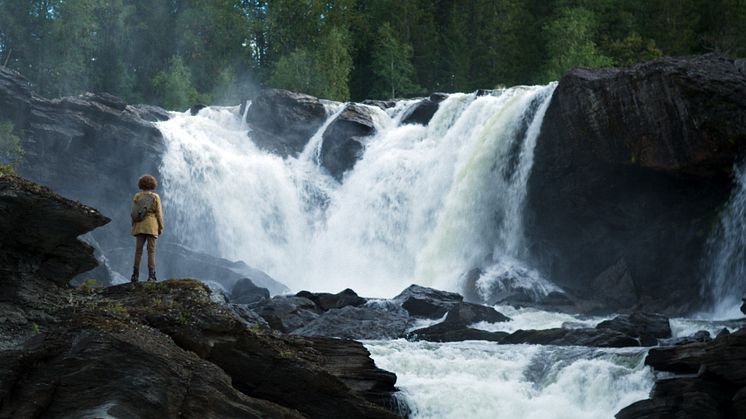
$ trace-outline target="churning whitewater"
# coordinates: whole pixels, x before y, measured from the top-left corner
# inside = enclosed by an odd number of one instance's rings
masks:
[[[536,143],[543,117],[556,84],[545,86],[521,86],[497,91],[490,95],[450,94],[427,125],[399,124],[404,112],[417,101],[402,101],[387,111],[369,106],[377,133],[367,138],[361,158],[339,183],[318,162],[324,131],[343,109],[344,104],[327,104],[327,119],[299,156],[283,158],[259,149],[251,140],[250,127],[245,127],[237,107],[205,108],[196,117],[184,112],[158,124],[168,144],[161,168],[164,187],[164,204],[169,210],[177,239],[188,247],[224,258],[244,261],[296,290],[337,291],[349,287],[368,297],[391,297],[411,283],[458,291],[463,273],[477,267],[486,272],[477,284],[485,291],[502,287],[524,287],[541,294],[555,288],[529,268],[523,234],[522,211]],[[520,277],[520,283],[490,283]]]

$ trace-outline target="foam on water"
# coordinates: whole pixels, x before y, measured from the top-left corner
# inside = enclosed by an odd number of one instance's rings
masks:
[[[638,400],[647,398],[654,381],[653,373],[642,364],[645,351],[640,349],[600,349],[522,345],[497,345],[485,342],[436,343],[397,341],[366,341],[366,346],[379,367],[396,372],[401,395],[413,411],[413,418],[567,419],[610,419],[622,408]]]

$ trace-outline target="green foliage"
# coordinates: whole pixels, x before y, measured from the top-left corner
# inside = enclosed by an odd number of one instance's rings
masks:
[[[598,24],[596,17],[591,11],[583,8],[562,9],[559,15],[544,27],[544,32],[549,55],[546,78],[550,80],[557,80],[568,70],[575,67],[600,67],[612,65],[612,59],[601,54],[598,49],[593,39],[595,29]]]
[[[719,51],[735,57],[746,57],[746,0],[374,0],[125,0],[0,0],[0,63],[24,73],[39,93],[51,97],[92,91],[113,93],[131,102],[159,103],[173,109],[184,109],[192,103],[212,99],[219,104],[236,104],[250,98],[260,86],[272,85],[339,100],[404,96],[427,91],[465,91],[487,87],[542,82],[556,78],[574,66],[626,65],[664,55],[683,55]]]
[[[315,57],[312,53],[304,49],[298,49],[281,58],[276,64],[269,83],[271,86],[300,92],[304,92],[313,95],[319,95],[322,89],[322,83]]]
[[[14,166],[22,161],[24,153],[20,138],[14,134],[14,125],[9,121],[0,123],[0,167],[7,173],[12,173]]]
[[[202,99],[192,84],[190,71],[183,62],[180,56],[174,56],[171,60],[169,67],[166,71],[158,73],[153,80],[153,87],[158,93],[161,99],[160,104],[167,109],[176,110],[184,110],[196,102],[198,102]]]
[[[377,79],[372,91],[373,96],[392,98],[422,92],[422,88],[413,82],[415,69],[411,61],[413,51],[411,45],[400,41],[389,24],[385,24],[378,30],[378,37],[372,56],[372,73]]]
[[[656,47],[654,40],[645,40],[639,35],[634,33],[622,39],[610,42],[604,49],[609,56],[613,61],[614,65],[624,66],[628,66],[641,61],[645,61],[660,57],[663,55],[662,51]]]

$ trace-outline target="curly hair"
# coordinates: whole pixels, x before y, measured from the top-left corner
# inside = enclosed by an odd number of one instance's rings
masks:
[[[152,176],[147,174],[142,176],[141,176],[138,181],[138,187],[142,190],[155,190],[157,186],[157,180]]]

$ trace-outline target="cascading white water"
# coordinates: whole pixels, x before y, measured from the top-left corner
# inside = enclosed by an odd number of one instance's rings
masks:
[[[343,108],[340,104],[328,105],[329,118],[298,157],[281,158],[258,149],[242,127],[237,108],[205,108],[196,117],[185,113],[158,124],[168,143],[162,166],[164,204],[176,239],[189,247],[222,257],[242,260],[264,271],[296,290],[336,291],[349,287],[366,296],[391,297],[412,282],[457,291],[461,274],[472,268],[525,260],[521,215],[527,178],[533,162],[533,148],[554,86],[517,87],[478,97],[473,94],[452,94],[442,103],[428,126],[398,124],[405,108],[414,102],[400,103],[387,113],[370,107],[378,133],[368,139],[361,159],[339,184],[317,164],[323,132]]]
[[[487,342],[437,343],[398,341],[366,341],[366,346],[379,367],[396,372],[400,394],[412,411],[413,418],[563,419],[612,419],[620,409],[638,400],[647,398],[654,381],[653,373],[642,362],[646,351],[640,348],[612,349],[526,345],[497,345]]]
[[[710,268],[704,291],[713,299],[714,305],[712,309],[702,315],[707,318],[718,319],[740,318],[744,315],[740,312],[741,298],[746,291],[746,163],[736,169],[736,184],[730,200],[721,216],[719,227],[711,243],[711,249]]]

